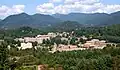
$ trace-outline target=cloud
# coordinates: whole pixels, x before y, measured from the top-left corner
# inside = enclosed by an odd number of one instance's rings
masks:
[[[85,4],[92,4],[100,2],[99,0],[65,0],[64,3],[67,4],[72,4],[76,3]]]
[[[64,0],[49,0],[49,2],[54,3],[59,3],[63,1]]]
[[[10,11],[17,14],[17,13],[21,13],[25,11],[24,10],[25,6],[23,5],[14,5],[12,8],[13,11]]]
[[[38,6],[37,5],[37,9],[36,7],[38,13],[47,14],[53,14],[58,13],[63,14],[67,14],[72,12],[73,14],[73,12],[76,13],[112,13],[118,11],[120,11],[120,5],[118,4],[119,5],[114,4],[116,5],[108,4],[104,4],[99,0],[63,0],[63,3],[57,4],[57,5],[54,3],[50,2],[42,4]],[[52,0],[54,2],[59,0]]]
[[[111,13],[115,12],[120,11],[120,5],[103,5],[105,6],[96,10],[97,12],[106,13]]]
[[[0,16],[6,16],[14,14],[18,14],[24,12],[24,10],[25,6],[23,5],[14,5],[11,7],[10,7],[3,5],[4,6],[0,6]]]
[[[54,14],[54,4],[52,3],[44,3],[44,4],[37,6],[36,10],[40,13],[43,14],[51,14],[49,13]]]

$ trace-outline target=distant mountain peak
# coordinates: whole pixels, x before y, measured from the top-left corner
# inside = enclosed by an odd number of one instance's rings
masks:
[[[52,16],[48,15],[40,14],[29,15],[25,13],[19,13],[21,14],[11,15],[6,18],[1,22],[1,26],[0,27],[9,28],[17,28],[25,26],[28,26],[34,28],[47,27],[48,23],[50,25],[55,24],[60,22],[60,21]]]
[[[40,15],[44,15],[42,14],[37,13],[33,15],[32,16]]]
[[[52,17],[53,16],[42,14],[37,13],[31,16],[47,16],[48,18],[48,16]]]
[[[23,12],[24,13],[19,13],[22,15],[29,15],[27,13]]]
[[[24,13],[22,13],[11,15],[9,16],[21,16],[19,15],[24,16],[30,16],[28,14],[23,12]]]
[[[26,13],[21,13],[14,16],[31,16]]]

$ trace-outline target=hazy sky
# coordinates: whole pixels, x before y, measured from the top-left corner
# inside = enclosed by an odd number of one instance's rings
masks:
[[[5,17],[9,15],[23,13],[21,12],[25,12],[29,14],[41,13],[42,14],[53,14],[58,13],[62,14],[75,13],[112,13],[118,11],[120,11],[120,0],[1,0],[0,3],[0,17]]]

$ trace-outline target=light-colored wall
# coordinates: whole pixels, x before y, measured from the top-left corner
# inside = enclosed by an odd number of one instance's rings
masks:
[[[106,45],[105,41],[106,43],[106,41],[101,40],[103,41],[99,41],[98,39],[94,39],[90,41],[87,41],[84,45],[84,47],[88,48],[87,47],[89,48],[91,45],[95,47],[105,47]]]
[[[21,43],[21,48],[23,49],[32,48],[32,46],[33,48],[32,43]]]
[[[50,39],[50,37],[39,36],[39,37],[34,38],[26,37],[24,38],[25,42],[35,42],[42,43],[44,39],[47,40],[45,39]]]

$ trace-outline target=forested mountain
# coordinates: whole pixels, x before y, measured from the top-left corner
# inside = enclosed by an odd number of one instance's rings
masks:
[[[92,37],[94,39],[98,39],[105,40],[109,42],[118,43],[120,43],[120,24],[113,24],[115,25],[111,25],[102,27],[84,27],[78,30],[75,30],[75,36],[79,37],[80,36],[84,35],[88,37]]]
[[[0,24],[2,20],[0,18]]]
[[[53,28],[58,31],[66,31],[77,30],[84,26],[84,25],[79,23],[75,21],[66,21],[62,22],[58,24],[56,24],[56,25],[51,28]]]
[[[3,20],[2,19],[1,25],[2,23],[2,28],[15,28],[28,25],[29,27],[30,25],[33,21],[32,17],[29,15],[25,13],[20,13],[22,14],[8,16],[8,17]]]
[[[109,14],[101,13],[86,14],[84,13],[72,13],[64,15],[65,14],[55,14],[51,16],[52,15],[47,15],[39,14],[29,15],[25,13],[23,13],[15,15],[11,15],[6,18],[0,22],[0,27],[3,28],[9,28],[7,29],[11,28],[14,29],[12,28],[17,28],[25,26],[28,26],[34,28],[42,28],[40,29],[51,27],[51,28],[55,26],[58,27],[63,26],[64,29],[64,26],[67,26],[67,28],[71,29],[71,26],[67,25],[69,26],[65,25],[68,23],[65,24],[61,22],[66,21],[71,21],[73,24],[72,20],[73,21],[77,22],[77,25],[79,22],[80,26],[82,24],[85,26],[102,26],[116,24],[120,24],[120,12],[116,12],[114,13]],[[73,25],[72,28],[76,28],[77,27]],[[79,28],[79,25],[78,26]]]
[[[39,26],[45,26],[43,27],[51,26],[55,24],[60,23],[60,20],[53,17],[49,15],[38,14],[34,14],[35,15],[32,15],[33,20],[34,18],[34,22],[33,23],[38,25]]]
[[[100,26],[101,24],[101,26],[105,25],[118,24],[120,23],[119,19],[120,21],[120,12],[116,12],[111,14],[101,13],[88,14],[82,13],[71,13],[66,15],[60,14],[54,14],[53,17],[60,19],[64,21],[68,20],[71,21],[77,21],[79,23],[93,26]]]
[[[3,20],[0,22],[2,23],[0,23],[2,28],[17,28],[25,26],[27,26],[35,28],[43,27],[47,26],[51,26],[53,24],[60,22],[60,20],[53,17],[49,15],[37,14],[33,15],[29,15],[25,13],[20,13],[22,14],[13,15],[9,16]]]

